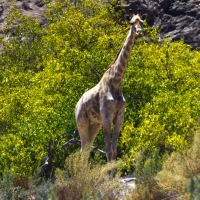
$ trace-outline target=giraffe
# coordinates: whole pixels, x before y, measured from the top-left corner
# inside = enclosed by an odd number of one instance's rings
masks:
[[[135,15],[133,14],[131,18],[129,18],[131,26],[128,34],[122,46],[113,62],[104,74],[98,84],[91,89],[84,93],[78,102],[76,106],[75,113],[76,122],[81,141],[81,150],[83,150],[85,146],[90,143],[93,143],[95,138],[102,126],[103,130],[105,139],[106,154],[107,162],[110,162],[116,159],[118,138],[120,133],[120,130],[124,120],[125,99],[120,88],[127,66],[130,55],[131,50],[134,44],[135,37],[142,36],[142,32],[141,25],[142,21],[139,14]],[[114,125],[112,131],[112,124]]]

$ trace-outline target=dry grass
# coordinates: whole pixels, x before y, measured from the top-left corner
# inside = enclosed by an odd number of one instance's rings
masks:
[[[173,153],[167,160],[164,164],[163,167],[162,171],[157,174],[156,179],[158,183],[159,186],[166,189],[170,191],[178,192],[180,194],[179,198],[175,198],[178,199],[188,199],[191,197],[188,193],[188,187],[191,177],[198,176],[200,175],[200,131],[195,135],[193,143],[190,149],[189,149],[185,155],[184,155],[177,153]]]
[[[156,184],[152,185],[146,185],[138,184],[137,186],[137,190],[133,190],[130,194],[127,195],[126,200],[159,200],[164,199],[165,195],[165,192],[157,185]]]
[[[117,195],[113,195],[112,191],[115,191],[119,186],[118,180],[118,176],[115,176],[115,178],[111,178],[111,176],[108,176],[108,172],[116,168],[119,165],[115,162],[107,164],[103,166],[95,164],[94,166],[89,160],[89,156],[90,152],[88,148],[81,153],[79,152],[74,153],[74,154],[69,156],[66,160],[66,168],[64,171],[58,170],[56,172],[56,181],[57,183],[54,189],[55,193],[59,200],[64,199],[70,200],[91,199],[117,199]]]

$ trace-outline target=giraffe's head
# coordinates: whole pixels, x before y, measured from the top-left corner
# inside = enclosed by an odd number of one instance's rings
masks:
[[[142,36],[142,31],[141,24],[143,24],[143,19],[142,21],[138,13],[137,15],[136,15],[133,15],[130,21],[131,24],[135,30],[137,36]]]
[[[138,9],[138,13],[135,15],[136,14],[132,14],[132,10],[130,10],[131,18],[129,15],[127,19],[128,19],[130,23],[133,27],[134,31],[136,32],[136,36],[140,36],[138,37],[142,36],[142,26],[141,26],[143,23],[143,21],[140,16],[141,15],[141,11],[142,10]]]

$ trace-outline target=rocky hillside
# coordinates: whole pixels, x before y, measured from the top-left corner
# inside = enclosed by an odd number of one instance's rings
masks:
[[[161,38],[169,36],[174,40],[179,40],[184,37],[185,43],[192,45],[192,47],[200,49],[200,0],[139,0],[131,0],[126,2],[125,9],[129,12],[130,7],[135,13],[138,8],[142,9],[143,13],[147,13],[147,20],[148,24],[152,26],[156,26],[160,27],[161,33]],[[45,4],[40,0],[0,0],[0,23],[1,21],[0,32],[6,20],[6,15],[8,14],[10,5],[13,1],[16,4],[17,8],[21,9],[24,14],[35,17],[43,24],[47,23],[46,22],[44,17],[45,9]]]

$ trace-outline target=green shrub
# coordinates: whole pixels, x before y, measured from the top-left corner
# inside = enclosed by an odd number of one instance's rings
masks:
[[[37,199],[38,200],[50,200],[48,199],[56,200],[57,197],[55,195],[52,184],[50,180],[45,180],[41,179],[41,177],[36,174],[30,178],[27,182],[27,184],[25,180],[21,180],[17,179],[14,177],[14,173],[10,170],[6,169],[4,173],[1,180],[0,181],[0,199],[3,200],[26,200],[33,197]]]
[[[193,176],[190,180],[189,186],[188,187],[188,191],[190,195],[192,198],[192,199],[197,200],[199,200],[200,198],[200,178],[198,177],[194,177],[193,179]]]
[[[121,146],[125,159],[124,166],[128,167],[134,158],[138,151],[144,150],[151,152],[159,148],[163,154],[174,152],[172,151],[184,152],[191,143],[194,134],[198,126],[198,119],[200,114],[199,105],[200,92],[199,88],[200,80],[200,72],[199,68],[200,56],[200,51],[191,51],[190,47],[181,41],[177,42],[171,42],[167,38],[162,44],[154,43],[148,44],[142,41],[138,45],[134,46],[128,68],[124,80],[123,89],[127,104],[125,112],[125,122],[123,126],[122,133],[120,140]]]
[[[18,10],[13,7],[8,17],[4,32],[10,40],[1,40],[2,50],[0,57],[0,150],[0,174],[4,171],[5,167],[9,167],[17,177],[23,178],[31,175],[47,155],[49,141],[56,141],[61,138],[56,147],[56,152],[52,161],[54,170],[57,167],[62,168],[66,157],[78,147],[76,146],[61,150],[60,146],[69,139],[76,128],[74,116],[74,109],[77,102],[83,93],[98,83],[104,72],[114,59],[124,40],[130,27],[127,23],[116,20],[121,13],[114,14],[113,10],[118,0],[110,4],[103,1],[80,1],[76,5],[67,0],[53,0],[48,2],[46,15],[49,26],[43,27],[35,19],[25,16]],[[151,30],[145,24],[145,30],[152,43],[148,44],[143,39],[137,40],[132,52],[128,68],[122,84],[123,90],[127,103],[125,113],[125,119],[120,140],[119,151],[124,157],[122,169],[129,169],[136,154],[145,150],[148,154],[156,149],[161,149],[163,153],[176,151],[183,152],[185,148],[189,146],[197,126],[197,120],[200,114],[199,103],[200,93],[199,89],[200,73],[199,69],[200,57],[199,51],[193,51],[182,41],[172,43],[168,38],[162,43],[157,42],[157,30]],[[95,145],[102,149],[105,147],[102,131],[96,136]]]
[[[129,194],[127,195],[127,199],[142,200],[157,200],[164,199],[165,196],[166,198],[166,190],[165,190],[158,185],[155,179],[155,177],[162,167],[162,164],[161,159],[159,154],[159,150],[155,150],[151,155],[145,155],[145,152],[139,152],[135,155],[134,162],[134,175],[136,178],[136,190],[134,190]]]
[[[12,200],[13,198],[13,187],[14,175],[10,170],[6,169],[1,179],[0,180],[0,199],[5,200]]]
[[[78,147],[76,145],[66,149],[61,149],[60,146],[65,142],[72,137],[71,135],[76,128],[74,113],[75,106],[84,91],[92,87],[101,76],[107,67],[110,60],[114,59],[121,42],[124,38],[123,34],[128,30],[123,30],[121,26],[115,23],[108,9],[109,4],[102,3],[102,1],[87,1],[87,4],[81,2],[77,5],[71,4],[71,1],[61,1],[58,0],[49,2],[46,15],[49,25],[43,28],[35,19],[25,16],[13,6],[7,18],[7,22],[4,31],[10,39],[8,40],[1,40],[3,50],[0,55],[0,135],[0,173],[3,173],[5,166],[9,167],[14,173],[18,177],[22,178],[31,175],[42,162],[47,154],[49,141],[55,141],[61,138],[56,147],[56,152],[52,162],[55,170],[56,167],[63,168],[66,157]],[[95,144],[99,147],[104,149],[103,135],[99,134]]]

